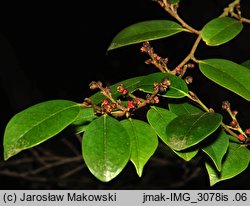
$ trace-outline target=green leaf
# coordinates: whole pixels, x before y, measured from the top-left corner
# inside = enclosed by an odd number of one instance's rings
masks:
[[[206,168],[209,175],[210,183],[211,187],[212,186],[221,181],[229,179],[234,177],[240,174],[241,173],[248,167],[249,163],[249,159],[250,151],[245,147],[239,144],[233,143],[229,143],[227,154],[226,154],[222,164],[221,172],[218,172],[210,162],[206,162]]]
[[[86,129],[87,125],[95,119],[97,118],[97,117],[94,112],[93,108],[84,108],[82,107],[78,115],[74,121],[67,127],[65,131],[67,135],[78,134],[83,132],[87,130]]]
[[[172,4],[176,4],[180,2],[180,0],[170,0],[171,5]]]
[[[214,19],[210,21],[203,27],[202,32],[201,31],[202,38],[206,43],[209,46],[217,46],[225,43],[231,40],[239,34],[243,28],[243,26],[241,22],[232,18],[228,17],[220,17]]]
[[[148,110],[147,115],[147,119],[149,123],[154,130],[164,143],[167,143],[167,137],[166,128],[169,123],[178,116],[171,112],[170,111],[163,108],[152,106],[150,110]],[[187,151],[176,151],[171,148],[170,148],[172,151],[180,157],[187,161],[191,160],[198,152],[198,150]]]
[[[97,117],[94,112],[94,109],[92,108],[84,108],[82,106],[78,115],[74,121],[71,123],[74,125],[81,125],[89,123],[95,119],[97,118]]]
[[[169,78],[171,83],[170,87],[167,91],[166,94],[162,94],[161,96],[172,98],[182,98],[188,95],[188,88],[185,82],[180,78],[174,75],[166,73],[158,72],[156,73],[150,74],[144,77],[141,81],[138,89],[144,92],[152,93],[154,90],[154,83],[156,82],[160,83],[165,77]]]
[[[138,86],[143,78],[145,77],[143,76],[138,76],[140,77],[136,77],[122,81],[119,82],[114,84],[109,87],[112,93],[112,97],[115,99],[117,99],[121,94],[121,93],[117,91],[117,87],[119,84],[123,84],[126,89],[130,92],[134,92],[138,87]],[[100,104],[106,97],[100,92],[98,92],[96,93],[89,98],[96,104]]]
[[[207,146],[201,149],[212,159],[218,171],[221,171],[222,158],[223,158],[227,151],[229,144],[229,135],[228,135],[222,130],[218,136]]]
[[[9,122],[6,127],[4,135],[4,159],[6,160],[12,156],[24,150],[35,146],[45,141],[59,133],[75,120],[78,115],[80,111],[80,104],[71,101],[63,100],[52,100],[50,101],[44,102],[37,104],[22,111],[14,116]]]
[[[177,151],[173,150],[177,155],[186,161],[189,161],[195,157],[199,150],[197,149],[193,149],[189,150],[189,149],[187,150]]]
[[[197,106],[195,106],[192,104],[188,102],[183,102],[185,103],[170,103],[168,104],[169,108],[169,110],[179,116],[185,114],[199,113],[203,112],[203,110]]]
[[[162,140],[162,141],[166,143],[168,138],[167,139],[166,129],[167,125],[174,119],[177,117],[176,115],[168,110],[158,107],[152,106],[151,109],[148,110],[147,115],[147,119],[152,128],[154,129],[157,134]]]
[[[166,130],[167,135],[166,144],[172,148],[173,149],[179,151],[188,148],[197,144],[203,140],[211,134],[219,127],[222,120],[222,116],[220,114],[214,113],[209,113],[205,112],[207,113],[197,113],[185,115],[182,115],[177,117],[168,124]]]
[[[107,50],[109,51],[110,50],[129,45],[134,44],[140,43],[146,41],[154,40],[168,37],[187,30],[177,23],[173,21],[165,20],[148,20],[150,21],[146,21],[133,24],[125,28],[118,33],[113,39],[110,45]]]
[[[127,131],[130,137],[131,145],[131,156],[130,158],[134,165],[136,169],[138,176],[141,177],[142,175],[143,169],[145,165],[149,159],[154,153],[158,145],[158,140],[157,136],[155,132],[150,126],[150,125],[140,120],[128,119],[129,120],[125,120],[121,121],[122,124]]]
[[[250,60],[245,60],[247,61],[244,61],[241,65],[249,69],[250,69]]]
[[[117,176],[123,169],[129,160],[130,154],[130,138],[128,134],[122,125],[119,121],[109,116],[105,115],[90,123],[87,128],[83,136],[82,147],[82,151],[84,160],[91,173],[97,178],[103,182],[107,182],[111,180]]]
[[[208,78],[214,82],[227,89],[235,93],[249,101],[250,101],[250,70],[245,67],[231,61],[223,59],[206,59],[208,60],[203,60],[199,61],[199,67],[202,73]]]

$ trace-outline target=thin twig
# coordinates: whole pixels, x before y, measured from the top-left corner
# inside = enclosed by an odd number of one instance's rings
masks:
[[[64,179],[75,174],[76,173],[85,168],[85,165],[81,164],[81,165],[65,173],[58,178],[63,179]]]
[[[52,168],[55,167],[68,163],[76,162],[82,160],[82,156],[80,154],[79,156],[68,158],[63,159],[63,160],[51,163],[37,169],[30,172],[25,173],[28,175],[35,175],[44,171]]]
[[[62,140],[65,145],[76,155],[78,156],[80,153],[78,149],[70,142],[66,139],[64,139]]]

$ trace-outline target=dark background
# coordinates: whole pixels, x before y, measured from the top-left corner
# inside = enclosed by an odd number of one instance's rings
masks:
[[[148,74],[157,71],[154,67],[143,64],[148,57],[140,52],[140,45],[125,47],[107,53],[107,49],[114,36],[123,28],[137,22],[154,19],[172,19],[157,3],[150,0],[140,0],[110,1],[84,1],[80,4],[68,3],[42,5],[21,5],[6,15],[6,23],[12,27],[1,31],[0,36],[1,120],[1,137],[3,136],[4,128],[11,117],[18,112],[30,106],[40,102],[55,99],[66,99],[78,102],[91,95],[88,85],[92,80],[100,80],[105,83],[113,83],[139,75]],[[136,189],[201,188],[208,188],[208,178],[205,171],[202,171],[200,176],[189,182],[180,186],[168,186],[174,174],[179,179],[176,169],[165,171],[164,167],[160,168],[155,167],[151,170],[149,165],[145,170],[145,181],[137,177],[131,165],[112,183],[102,184],[92,177],[87,170],[84,174],[90,183],[82,187],[93,189],[99,188]],[[191,87],[209,106],[223,113],[220,109],[221,101],[228,100],[232,102],[234,107],[239,110],[239,119],[243,127],[249,126],[249,105],[245,100],[219,87],[208,80],[196,70],[190,75],[194,75],[194,83]],[[184,20],[197,29],[201,29],[205,23],[221,14],[223,10],[231,1],[225,0],[183,0],[179,9],[180,13]],[[250,25],[244,24],[244,30],[232,41],[219,47],[208,48],[202,42],[197,51],[196,58],[224,58],[240,63],[248,59],[250,51],[249,37]],[[172,37],[151,42],[157,53],[162,56],[169,58],[169,67],[173,68],[187,55],[191,48],[196,36],[191,34],[179,34]],[[34,183],[22,181],[17,178],[12,178],[0,176],[1,188],[35,188]],[[219,184],[214,188],[248,188],[244,184],[250,169],[234,179]],[[248,1],[242,1],[242,12],[245,17],[250,17],[250,6]],[[70,185],[62,186],[54,182],[51,186],[40,184],[39,188],[60,188],[74,187]]]

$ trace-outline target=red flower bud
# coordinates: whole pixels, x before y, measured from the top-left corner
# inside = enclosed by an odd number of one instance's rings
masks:
[[[238,138],[240,141],[244,141],[245,140],[245,136],[243,134],[239,134],[238,137]]]
[[[109,103],[110,102],[106,99],[104,100],[103,101],[101,105],[103,106],[104,105],[108,105]]]
[[[132,101],[128,101],[127,108],[132,109],[135,107]]]
[[[238,125],[236,120],[232,120],[230,123],[230,127],[231,126],[234,128],[238,127],[236,126]]]
[[[245,132],[249,137],[250,133],[250,128],[249,128],[245,130]]]

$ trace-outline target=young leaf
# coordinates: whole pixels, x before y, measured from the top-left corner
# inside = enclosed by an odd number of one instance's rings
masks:
[[[166,144],[172,148],[173,149],[179,151],[188,148],[197,144],[203,140],[211,134],[219,127],[222,120],[222,116],[220,114],[214,113],[193,113],[195,114],[182,115],[177,117],[168,124],[166,130]]]
[[[148,110],[147,115],[147,119],[152,128],[154,129],[157,134],[162,140],[162,141],[166,143],[167,141],[166,127],[171,121],[177,117],[176,115],[168,110],[158,107],[152,106],[150,110]]]
[[[154,130],[148,124],[143,121],[139,120],[129,119],[128,120],[124,120],[120,122],[126,130],[130,137],[131,145],[131,156],[130,158],[134,165],[136,169],[138,176],[141,177],[142,175],[143,169],[145,165],[149,159],[154,153],[158,145],[158,139],[156,134]]]
[[[150,20],[148,21],[147,21],[136,23],[125,28],[118,33],[113,39],[110,45],[107,50],[112,50],[121,47],[146,41],[154,40],[168,37],[187,30],[177,23],[173,21],[165,20]]]
[[[236,176],[242,172],[247,168],[249,164],[249,160],[250,152],[247,148],[239,144],[235,143],[229,143],[228,151],[222,164],[221,172],[219,173],[210,162],[206,162],[206,167],[209,177],[210,181],[210,185],[212,186],[221,181],[226,180],[232,178]]]
[[[143,76],[138,76],[140,77],[136,77],[119,82],[114,84],[109,87],[112,93],[112,97],[115,99],[117,99],[121,94],[121,93],[117,91],[117,87],[119,84],[123,84],[126,89],[130,92],[132,92],[136,90],[140,84],[141,80],[145,77]],[[96,93],[89,98],[96,104],[100,104],[106,97],[100,92],[98,92]]]
[[[244,61],[241,65],[249,69],[250,69],[250,60],[245,60],[247,61]]]
[[[162,94],[162,96],[172,98],[182,98],[186,96],[187,96],[188,90],[188,88],[185,82],[180,78],[174,75],[166,73],[158,72],[156,73],[150,74],[144,77],[141,81],[138,89],[145,92],[152,93],[154,90],[154,84],[155,82],[159,83],[166,77],[170,79],[170,83],[171,83],[169,90],[168,88],[166,94]]]
[[[4,137],[4,159],[6,160],[12,156],[26,149],[30,148],[39,144],[45,141],[59,133],[75,120],[78,115],[80,111],[80,104],[71,101],[63,100],[53,100],[44,102],[37,104],[22,111],[14,116],[9,122],[5,130]]]
[[[193,105],[193,104],[186,102],[182,103],[170,103],[168,104],[169,108],[169,110],[179,116],[185,114],[200,113],[204,111],[202,109],[198,107]]]
[[[206,59],[208,60],[203,60],[199,61],[199,67],[202,73],[208,78],[214,82],[227,89],[235,93],[249,101],[250,101],[250,70],[245,67],[231,61],[223,59]]]
[[[228,135],[222,130],[218,136],[207,146],[201,149],[212,159],[218,171],[221,171],[222,158],[223,158],[227,151],[229,143],[229,135]]]
[[[202,32],[202,38],[206,43],[209,46],[217,46],[225,43],[231,40],[239,34],[243,28],[243,26],[241,22],[232,18],[228,17],[220,17],[214,19],[210,21],[203,27]]]
[[[89,124],[83,136],[82,146],[82,150],[83,158],[87,166],[92,174],[98,179],[104,182],[108,182],[117,176],[123,169],[129,160],[130,154],[130,138],[128,134],[122,125],[119,121],[107,115],[103,115],[103,116],[95,120]]]

